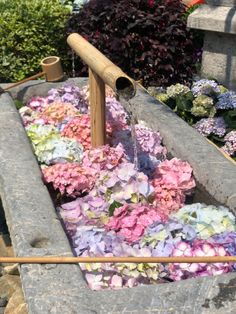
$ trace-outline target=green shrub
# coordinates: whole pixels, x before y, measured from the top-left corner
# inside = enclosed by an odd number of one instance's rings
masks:
[[[65,25],[71,11],[58,0],[0,0],[0,81],[10,82],[17,81],[34,74],[40,71],[40,61],[45,57],[52,55],[57,55],[66,61],[66,46]]]

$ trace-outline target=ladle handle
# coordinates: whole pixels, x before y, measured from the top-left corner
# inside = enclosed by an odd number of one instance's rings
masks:
[[[4,87],[4,91],[8,90],[19,85],[29,81],[33,79],[35,79],[44,75],[45,75],[45,72],[41,72],[28,78],[22,80],[9,86],[5,88]]]

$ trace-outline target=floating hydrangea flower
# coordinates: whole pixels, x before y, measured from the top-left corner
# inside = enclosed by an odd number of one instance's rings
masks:
[[[43,142],[47,139],[53,137],[51,136],[59,135],[59,133],[56,128],[52,125],[48,125],[32,124],[26,128],[26,131],[28,136],[32,142],[34,149],[36,149],[36,147],[39,143]]]
[[[107,120],[110,124],[111,125],[113,130],[117,129],[119,130],[128,128],[128,124],[127,123],[128,119],[128,115],[119,101],[118,101],[113,97],[106,97],[106,114]]]
[[[109,203],[113,203],[115,201],[122,203],[129,201],[136,203],[140,201],[148,199],[149,196],[151,196],[154,190],[152,186],[148,181],[148,177],[144,174],[134,169],[134,164],[124,162],[119,165],[111,171],[101,171],[99,179],[96,182],[95,188],[98,196],[104,195],[106,199]]]
[[[193,84],[191,90],[194,96],[196,97],[202,95],[206,95],[210,96],[213,95],[218,94],[221,92],[219,87],[217,83],[214,80],[202,79],[194,83]]]
[[[149,226],[147,228],[140,242],[141,247],[145,247],[147,246],[152,248],[152,256],[171,256],[172,252],[175,247],[176,243],[177,243],[183,240],[188,242],[194,240],[197,235],[193,227],[189,225],[185,225],[175,220],[169,220],[165,223],[161,222],[156,222]]]
[[[53,135],[42,141],[35,146],[35,154],[40,162],[48,165],[57,163],[72,162],[80,162],[82,159],[83,149],[82,145],[75,140],[67,138],[62,137],[59,135]]]
[[[86,150],[91,148],[91,133],[90,120],[90,116],[86,114],[84,114],[71,120],[65,125],[61,133],[63,136],[75,139],[76,140],[83,145],[83,146]],[[107,124],[107,131],[109,135],[111,132],[111,128],[109,124]]]
[[[59,190],[62,196],[64,195],[66,196],[75,197],[80,195],[84,192],[88,192],[93,188],[95,181],[94,172],[90,169],[82,167],[77,163],[66,163],[62,164],[56,164],[42,169],[45,183],[51,183],[54,189]]]
[[[217,234],[207,240],[215,244],[215,243],[218,244],[223,245],[228,255],[235,256],[236,254],[236,232],[229,231],[225,231],[225,232],[218,234]],[[235,262],[232,266],[235,271],[236,269],[236,264]]]
[[[49,90],[48,95],[48,102],[51,103],[55,102],[69,103],[73,105],[80,113],[87,113],[88,109],[88,103],[84,97],[84,94],[82,90],[78,87],[74,85],[72,85],[66,84],[60,88],[54,89]]]
[[[217,117],[213,118],[204,118],[197,122],[194,126],[195,129],[204,136],[208,136],[212,134],[218,135],[220,137],[224,136],[224,135],[226,132],[226,125],[224,120],[223,117]]]
[[[136,123],[135,128],[135,132],[138,149],[139,152],[145,152],[150,154],[160,159],[166,158],[165,157],[167,152],[166,148],[162,145],[162,138],[159,132],[156,132],[145,126]]]
[[[172,217],[185,224],[191,225],[195,230],[199,238],[206,239],[210,237],[215,234],[220,233],[227,231],[235,231],[236,229],[235,222],[235,218],[233,214],[225,207],[221,206],[217,207],[213,205],[207,205],[199,203],[194,203],[196,204],[187,205],[183,207],[177,212],[172,215]]]
[[[123,161],[125,160],[124,156],[124,152],[122,148],[120,147],[115,148],[108,146],[110,145],[107,145],[96,148],[93,148],[84,152],[82,164],[83,164],[83,166],[92,168],[99,172],[102,170],[111,170],[114,168]]]
[[[36,96],[38,97],[33,97],[28,101],[26,106],[34,111],[40,112],[45,109],[45,108],[48,104],[48,100],[47,97],[42,97]]]
[[[55,102],[45,108],[42,112],[40,116],[43,119],[47,121],[51,124],[57,125],[63,122],[64,120],[75,117],[79,115],[79,111],[71,104],[67,103],[63,103]]]
[[[224,138],[225,144],[222,148],[225,153],[231,156],[233,156],[236,152],[236,131],[232,131],[228,133]]]
[[[225,109],[229,110],[232,109],[236,109],[236,92],[232,91],[228,91],[224,93],[219,95],[218,97],[218,101],[215,106],[217,110],[218,109],[222,109],[225,110]]]
[[[190,91],[190,90],[187,86],[177,83],[177,84],[169,86],[169,88],[168,86],[166,92],[168,96],[168,97],[175,98],[175,97],[184,95]]]
[[[126,204],[121,207],[115,209],[114,214],[109,220],[108,224],[105,226],[109,230],[115,230],[117,233],[125,238],[125,240],[131,243],[135,242],[140,239],[144,232],[147,226],[151,225],[154,221],[164,221],[168,218],[164,213],[163,208],[159,207],[159,208],[152,207],[147,205],[135,204]]]
[[[110,204],[106,202],[104,198],[95,196],[93,194],[92,190],[87,196],[77,198],[75,201],[63,204],[59,209],[59,212],[64,222],[65,223],[69,222],[78,225],[82,219],[83,224],[90,225],[95,225],[99,227],[107,223],[109,219],[109,208]]]
[[[216,263],[212,264],[202,263],[190,263],[192,264],[184,263],[180,263],[176,264],[170,264],[169,268],[170,274],[170,278],[176,281],[183,279],[199,277],[205,276],[218,275],[229,272],[231,269],[230,263]],[[228,255],[223,245],[215,244],[207,241],[201,240],[195,240],[192,244],[181,241],[175,245],[175,248],[172,253],[172,256],[184,256],[188,257],[203,256],[226,256]]]
[[[192,175],[192,169],[190,165],[186,162],[184,162],[176,158],[171,159],[163,161],[156,169],[154,174],[154,178],[151,182],[154,187],[155,191],[155,203],[160,204],[166,208],[169,212],[178,210],[179,208],[183,206],[185,199],[185,195],[191,194],[192,191],[195,186],[195,182]]]
[[[30,108],[26,106],[24,106],[20,108],[19,111],[20,114],[24,125],[26,127],[32,124],[39,124],[43,125],[47,123],[46,122],[44,119],[40,119],[39,114],[38,112],[33,110]]]
[[[213,100],[211,97],[204,95],[199,95],[201,96],[197,96],[193,101],[193,107],[191,108],[191,112],[194,116],[199,117],[212,117],[215,115],[216,111]]]
[[[149,174],[153,170],[153,166],[159,164],[161,159],[162,160],[166,158],[167,149],[162,145],[162,139],[159,132],[156,132],[147,127],[140,124],[136,124],[134,129],[135,133],[135,139],[137,147],[137,153],[139,170]],[[134,142],[131,135],[131,128],[113,132],[112,137],[112,145],[115,146],[120,145],[124,151],[127,157],[130,161],[134,161]]]

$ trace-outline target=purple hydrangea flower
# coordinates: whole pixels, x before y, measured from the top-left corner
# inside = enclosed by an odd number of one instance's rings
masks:
[[[232,91],[228,91],[218,96],[218,101],[215,106],[216,109],[235,109],[236,107],[236,92]]]
[[[224,135],[226,131],[226,125],[224,120],[222,117],[218,117],[216,118],[204,118],[197,122],[194,126],[195,129],[204,136],[209,136],[210,134],[214,134],[220,136],[220,137],[224,136]]]
[[[54,89],[49,90],[47,99],[48,103],[52,103],[53,102],[58,101],[66,103],[69,103],[75,106],[80,112],[81,113],[87,113],[88,111],[88,104],[84,97],[84,95],[82,91],[76,86],[67,84],[57,89],[52,88]]]

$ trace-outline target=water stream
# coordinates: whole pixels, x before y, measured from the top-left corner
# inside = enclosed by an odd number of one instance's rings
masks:
[[[121,96],[119,100],[124,106],[124,107],[128,108],[128,112],[130,120],[131,131],[131,135],[133,144],[133,162],[136,170],[139,170],[138,151],[137,143],[137,139],[136,135],[135,126],[136,122],[134,114],[133,105],[131,100],[128,100],[122,97]]]
[[[72,71],[72,77],[75,78],[75,74],[76,76],[75,71],[75,52],[72,50],[71,49],[72,53],[71,57]]]

